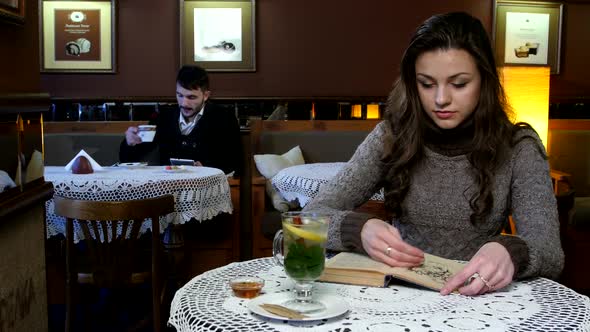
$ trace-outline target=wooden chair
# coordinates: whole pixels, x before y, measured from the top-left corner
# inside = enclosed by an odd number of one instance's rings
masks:
[[[160,197],[140,200],[136,200],[112,202],[75,200],[57,196],[54,197],[55,213],[66,218],[66,331],[71,331],[73,319],[73,294],[72,287],[78,283],[88,283],[107,288],[123,287],[144,282],[151,276],[152,282],[152,302],[154,331],[160,331],[161,326],[160,311],[160,268],[159,264],[160,244],[159,217],[174,211],[174,199],[172,195],[165,195]],[[152,221],[151,271],[133,272],[139,245],[138,238],[141,224],[149,217]],[[74,244],[74,225],[75,221],[83,231],[88,247],[89,261],[77,259]],[[103,240],[91,234],[98,234],[102,230]],[[122,230],[121,234],[117,235],[115,224]],[[107,221],[114,220],[109,231]],[[88,265],[84,268],[81,263]]]
[[[572,187],[570,184],[569,179],[571,176],[571,174],[564,172],[556,170],[551,169],[550,174],[552,181],[554,192],[557,195],[571,191]]]

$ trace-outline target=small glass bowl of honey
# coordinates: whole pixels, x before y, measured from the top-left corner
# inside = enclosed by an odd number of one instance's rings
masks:
[[[252,276],[239,276],[230,280],[230,286],[232,289],[235,296],[242,298],[253,298],[259,295],[261,290],[264,286],[264,280],[258,277]]]

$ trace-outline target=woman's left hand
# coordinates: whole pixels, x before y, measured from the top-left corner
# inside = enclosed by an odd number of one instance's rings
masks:
[[[510,256],[504,246],[496,242],[489,242],[482,246],[463,269],[458,273],[449,279],[440,292],[441,295],[446,295],[457,289],[460,294],[469,296],[478,295],[493,291],[507,286],[513,279],[515,269]]]

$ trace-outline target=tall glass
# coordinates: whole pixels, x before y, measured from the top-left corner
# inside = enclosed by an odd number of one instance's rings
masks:
[[[284,212],[282,216],[282,229],[276,233],[273,243],[273,256],[278,263],[284,266],[287,275],[295,282],[294,289],[295,297],[282,304],[286,307],[304,313],[313,313],[322,311],[326,309],[324,304],[312,298],[313,282],[319,278],[323,272],[325,263],[325,253],[328,223],[328,217],[320,214],[307,212]]]

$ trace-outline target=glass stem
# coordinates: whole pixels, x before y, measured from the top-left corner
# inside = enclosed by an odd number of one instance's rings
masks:
[[[295,291],[296,301],[299,302],[311,302],[312,300],[312,293],[313,283],[305,282],[295,282],[294,293]]]

